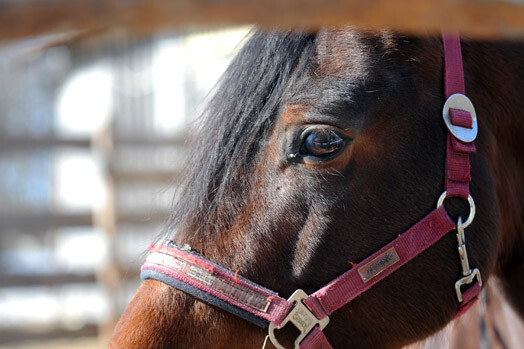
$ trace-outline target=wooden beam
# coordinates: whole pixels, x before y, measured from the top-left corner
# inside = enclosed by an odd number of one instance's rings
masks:
[[[165,29],[173,29],[244,24],[256,24],[269,27],[275,26],[316,28],[321,25],[338,25],[349,24],[358,26],[387,27],[401,31],[419,33],[435,32],[441,29],[460,29],[465,35],[490,38],[524,36],[524,0],[369,0],[365,1],[357,0],[262,0],[252,1],[230,0],[137,0],[133,1],[123,0],[6,0],[0,4],[0,39],[11,39],[47,33],[74,30],[102,30],[110,28],[122,28],[137,33],[149,33]]]

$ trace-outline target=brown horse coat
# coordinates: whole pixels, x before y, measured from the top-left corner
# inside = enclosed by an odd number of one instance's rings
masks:
[[[443,101],[442,44],[438,38],[416,38],[388,33],[361,33],[348,28],[305,34],[294,32],[256,32],[228,70],[207,112],[179,204],[175,205],[170,236],[178,245],[188,243],[203,256],[287,297],[297,288],[313,292],[396,237],[433,209],[443,187],[446,130],[441,117]],[[524,315],[524,171],[524,45],[516,43],[477,42],[463,41],[466,94],[474,103],[479,121],[478,151],[471,156],[471,192],[477,204],[477,216],[466,232],[470,264],[480,270],[486,282],[490,274],[498,276],[510,303]],[[325,332],[334,348],[398,348],[435,333],[452,320],[458,307],[453,285],[461,273],[454,234],[449,234],[431,248],[334,314]],[[261,348],[266,331],[159,282],[147,280],[140,287],[117,326],[110,346],[116,348]],[[344,146],[326,158],[304,151],[304,131],[309,128],[330,129],[344,140]],[[455,218],[464,213],[463,201],[450,199],[446,204],[449,214]],[[294,337],[290,328],[281,332],[282,342],[291,343]]]

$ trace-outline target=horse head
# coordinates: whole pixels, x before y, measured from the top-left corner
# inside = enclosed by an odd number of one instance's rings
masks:
[[[445,102],[442,41],[437,37],[417,38],[384,32],[368,33],[345,28],[314,33],[257,31],[252,35],[225,74],[204,116],[184,185],[173,211],[168,238],[179,246],[188,245],[201,256],[287,298],[297,289],[313,293],[395,239],[432,211],[444,189],[447,129],[442,119],[442,107]],[[324,333],[335,348],[397,348],[428,336],[441,328],[457,315],[457,301],[454,286],[462,271],[455,234],[449,233],[432,246],[333,314]],[[203,348],[261,347],[267,334],[266,330],[161,282],[147,279],[143,282],[117,326],[111,345],[115,347],[164,348],[168,347]],[[480,124],[475,153],[470,154],[472,180],[470,191],[476,202],[476,218],[466,231],[469,262],[487,279],[494,267],[499,239],[499,210],[490,160],[493,156],[494,136],[483,128],[483,119],[491,111],[484,87],[476,89],[468,85],[482,69],[466,51],[465,56],[466,91],[476,108]],[[453,221],[468,214],[467,200],[451,198],[445,201],[446,211]],[[278,332],[279,341],[291,348],[296,335],[294,329],[287,326]]]

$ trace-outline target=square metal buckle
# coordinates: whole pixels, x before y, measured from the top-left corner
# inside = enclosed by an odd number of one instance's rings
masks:
[[[481,277],[480,272],[477,268],[475,268],[467,275],[457,281],[455,285],[456,293],[459,303],[462,303],[463,301],[461,286],[471,284],[476,277],[476,279],[480,286],[482,286],[482,281]]]
[[[284,319],[281,324],[280,328],[285,326],[289,321],[300,331],[300,335],[295,339],[294,346],[295,349],[299,349],[300,344],[305,337],[309,334],[314,327],[318,325],[321,330],[325,328],[329,322],[329,317],[326,317],[321,320],[317,319],[315,315],[303,304],[302,300],[307,298],[308,296],[302,289],[297,289],[288,300],[289,301],[295,304],[291,310]],[[269,325],[269,337],[274,346],[278,349],[286,349],[277,340],[274,333],[276,326],[272,321]]]

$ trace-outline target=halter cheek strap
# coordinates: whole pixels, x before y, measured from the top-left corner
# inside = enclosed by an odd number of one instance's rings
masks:
[[[150,253],[141,269],[141,279],[153,279],[161,281],[262,327],[269,325],[269,338],[278,349],[283,348],[275,337],[274,331],[290,322],[301,332],[295,341],[295,348],[307,349],[316,348],[332,348],[322,331],[328,324],[330,315],[369,289],[427,249],[453,229],[457,230],[458,249],[463,275],[454,285],[458,300],[457,317],[465,312],[477,299],[482,283],[478,269],[470,269],[466,250],[464,230],[472,222],[475,212],[474,202],[469,193],[470,172],[469,153],[476,151],[473,142],[477,133],[477,122],[474,108],[468,98],[464,96],[464,82],[460,42],[458,36],[443,35],[445,71],[445,93],[447,100],[443,109],[443,117],[448,129],[446,159],[445,191],[438,200],[437,207],[412,227],[385,246],[310,296],[299,289],[287,300],[277,294],[203,258],[188,248],[182,248],[173,244],[150,246]],[[450,219],[442,203],[448,197],[459,197],[469,201],[471,213],[464,223],[460,217],[456,224]],[[470,286],[462,293],[464,285]]]

